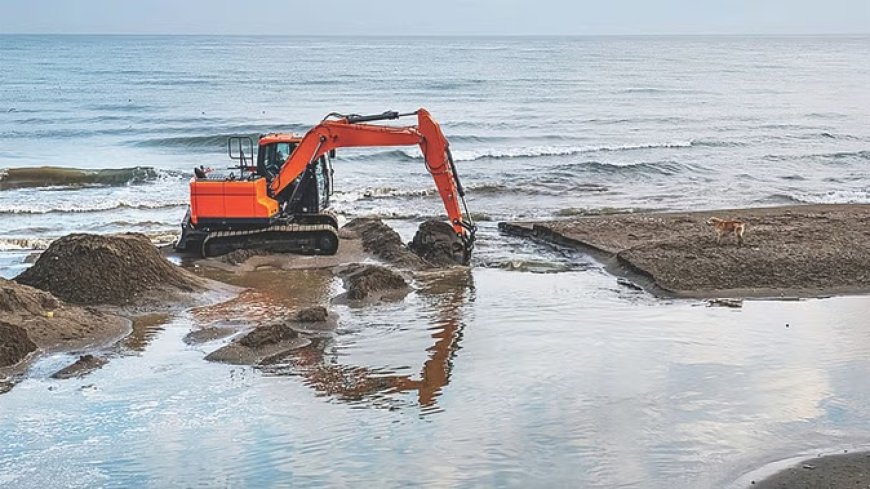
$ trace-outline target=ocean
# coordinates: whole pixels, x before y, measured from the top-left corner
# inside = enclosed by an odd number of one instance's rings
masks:
[[[202,360],[218,343],[188,345],[183,338],[198,321],[188,310],[157,326],[136,330],[105,367],[82,379],[52,380],[48,375],[75,360],[76,354],[52,354],[37,361],[18,385],[0,397],[0,487],[426,487],[745,488],[760,468],[796,456],[867,448],[870,435],[868,296],[794,301],[746,301],[740,309],[707,307],[700,301],[663,299],[620,286],[601,264],[582,254],[499,234],[497,221],[650,210],[688,210],[788,204],[870,202],[870,36],[818,37],[359,38],[126,36],[0,36],[0,276],[13,277],[27,266],[26,257],[66,233],[142,232],[160,245],[174,241],[187,205],[188,182],[195,166],[228,167],[226,137],[277,131],[304,132],[330,112],[367,114],[427,107],[444,128],[468,193],[468,205],[481,226],[471,269],[458,286],[418,281],[405,301],[364,307],[330,304],[340,326],[301,359],[269,369],[229,366]],[[444,213],[417,148],[376,148],[338,151],[334,203],[342,219],[379,215],[409,240],[420,221]],[[289,302],[321,304],[341,286],[328,272],[271,270],[255,276],[273,290],[314,292]],[[377,388],[379,377],[406,377],[419,386],[403,392]]]
[[[282,131],[305,132],[330,112],[366,114],[427,107],[444,127],[468,192],[470,208],[478,217],[492,221],[626,210],[714,208],[802,203],[870,203],[870,63],[870,37],[349,38],[120,36],[0,36],[0,250],[43,248],[50,240],[71,232],[144,232],[160,243],[173,240],[187,205],[187,182],[194,166],[228,167],[226,136]],[[414,221],[444,213],[417,148],[376,148],[367,150],[340,150],[336,161],[335,210],[348,217],[367,215]]]

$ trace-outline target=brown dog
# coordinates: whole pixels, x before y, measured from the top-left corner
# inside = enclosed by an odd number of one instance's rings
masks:
[[[706,223],[709,225],[714,227],[717,235],[717,244],[721,242],[721,238],[725,235],[733,233],[737,240],[738,245],[743,245],[743,237],[746,226],[744,222],[737,220],[727,220],[711,217]]]

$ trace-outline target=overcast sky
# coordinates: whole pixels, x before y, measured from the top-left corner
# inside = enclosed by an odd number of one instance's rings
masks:
[[[0,0],[0,33],[148,33],[316,35],[549,35],[654,34],[785,34],[870,33],[870,0],[484,0],[328,0],[232,0]]]

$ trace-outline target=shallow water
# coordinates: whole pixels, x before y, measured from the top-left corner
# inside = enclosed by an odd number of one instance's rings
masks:
[[[136,356],[123,355],[84,379],[59,381],[46,378],[64,357],[39,361],[28,379],[0,398],[0,486],[17,487],[294,486],[518,486],[678,488],[720,488],[756,466],[803,451],[865,443],[870,435],[870,392],[863,381],[870,366],[870,335],[865,327],[870,298],[856,297],[788,302],[746,301],[741,309],[708,307],[697,301],[663,301],[620,286],[592,262],[586,269],[559,273],[533,273],[478,267],[468,275],[418,284],[419,290],[400,303],[361,308],[334,306],[341,318],[338,330],[275,366],[259,369],[207,363],[202,358],[224,340],[189,347],[183,340],[196,318],[188,313],[151,332]],[[533,255],[558,261],[558,254],[541,247]]]

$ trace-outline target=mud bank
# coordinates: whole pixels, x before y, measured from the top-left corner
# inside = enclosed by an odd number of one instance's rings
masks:
[[[762,481],[751,481],[748,488],[767,489],[842,489],[865,488],[870,487],[870,453],[856,453],[821,457],[804,460]]]
[[[870,292],[870,205],[802,205],[770,208],[734,209],[698,212],[623,214],[541,222],[499,223],[502,231],[579,249],[602,261],[614,275],[630,279],[656,295],[703,298],[724,297],[811,297]],[[715,231],[705,223],[711,217],[739,219],[746,223],[745,243],[740,247],[730,235],[717,244]]]
[[[329,313],[325,308],[317,306],[300,310],[282,322],[273,323],[257,327],[206,356],[206,360],[232,364],[249,365],[264,365],[281,359],[296,350],[309,346],[311,342],[311,335],[315,336],[319,333],[333,331],[337,324],[337,319],[334,313]]]
[[[36,354],[63,351],[72,351],[108,345],[124,336],[130,332],[130,321],[118,316],[93,309],[81,307],[64,302],[47,292],[8,280],[0,279],[0,311],[2,317],[0,327],[0,374],[13,374],[21,363]]]
[[[55,373],[54,378],[61,379],[82,376],[100,367],[109,360],[101,353],[124,352],[128,347],[127,340],[140,341],[134,318],[142,318],[143,313],[163,312],[160,317],[166,318],[169,311],[177,311],[203,301],[205,292],[231,288],[201,278],[172,264],[162,257],[146,236],[138,234],[108,235],[72,234],[57,240],[26,270],[12,281],[0,279],[0,377],[13,384],[25,375],[31,361],[43,354],[60,353],[74,353],[80,355],[77,362]]]

